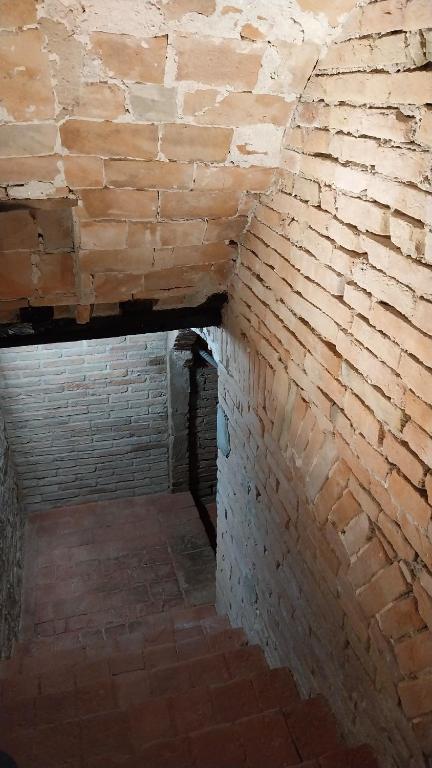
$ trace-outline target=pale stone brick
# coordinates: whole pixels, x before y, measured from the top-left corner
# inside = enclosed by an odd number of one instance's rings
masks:
[[[49,123],[33,123],[26,125],[15,125],[9,124],[0,125],[0,157],[16,157],[45,155],[54,154],[58,131],[57,126]]]
[[[162,123],[175,121],[178,115],[177,96],[177,92],[175,88],[168,88],[160,85],[138,84],[131,84],[128,89],[131,108],[134,117],[138,120],[144,120],[150,122]]]

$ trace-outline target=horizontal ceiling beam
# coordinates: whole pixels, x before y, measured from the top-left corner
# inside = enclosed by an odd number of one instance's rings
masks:
[[[194,327],[203,327],[220,326],[221,322],[222,309],[227,300],[226,294],[215,294],[204,303],[196,307],[155,310],[152,303],[147,301],[130,301],[120,304],[120,313],[112,316],[92,317],[87,324],[78,324],[75,319],[54,319],[54,307],[25,308],[20,311],[20,319],[17,323],[0,324],[0,348],[5,348],[56,343],[63,343],[86,340],[178,330]]]

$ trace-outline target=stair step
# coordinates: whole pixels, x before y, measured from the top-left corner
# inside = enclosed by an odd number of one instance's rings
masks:
[[[43,637],[15,644],[14,657],[45,656],[51,659],[53,654],[58,655],[79,654],[80,650],[91,647],[103,647],[110,644],[126,645],[140,639],[142,645],[152,645],[190,639],[198,636],[203,632],[208,635],[232,628],[227,617],[218,615],[213,605],[202,605],[192,608],[176,608],[107,627],[103,630],[85,626],[72,632],[63,631],[50,637]],[[2,675],[1,669],[5,662],[0,662],[0,679]]]
[[[368,745],[363,745],[358,747],[341,749],[323,756],[318,762],[319,768],[379,768],[378,762],[371,749]]]
[[[266,666],[261,649],[256,646],[247,646],[243,649],[229,648],[224,652],[216,653],[210,652],[205,656],[199,656],[167,666],[151,666],[146,668],[143,657],[122,657],[111,660],[103,660],[38,675],[22,675],[18,678],[4,680],[0,690],[4,714],[12,712],[13,718],[20,717],[21,712],[26,710],[26,702],[43,697],[58,697],[76,693],[84,688],[90,690],[92,686],[111,686],[120,708],[151,698],[176,694],[204,686],[222,684],[238,678],[266,673]],[[237,669],[233,663],[238,650],[246,651],[242,655],[243,665]]]
[[[343,746],[341,742],[338,726],[335,718],[329,706],[323,697],[318,696],[301,702],[299,706],[291,711],[286,710],[285,714],[288,727],[293,736],[300,755],[303,760],[313,759],[339,749]]]
[[[214,691],[210,688],[187,696],[157,698],[125,711],[115,710],[68,720],[66,699],[58,722],[44,724],[30,730],[21,729],[5,735],[2,746],[14,756],[21,768],[50,768],[81,765],[90,767],[116,765],[138,765],[137,758],[150,768],[188,767],[207,768],[232,768],[237,765],[252,768],[284,768],[302,766],[325,768],[373,768],[375,763],[359,763],[360,759],[369,759],[369,753],[357,751],[350,763],[350,750],[326,753],[325,742],[321,754],[325,756],[322,763],[317,753],[317,762],[304,760],[298,743],[281,709],[258,711],[245,717],[235,716],[243,713],[241,708],[230,722],[215,723],[211,700]],[[303,715],[307,713],[303,705],[297,706]],[[188,710],[191,719],[187,719],[185,706],[194,708]],[[216,698],[223,693],[219,689]]]
[[[323,697],[301,701],[289,670],[282,668],[269,670],[259,646],[245,646],[180,661],[172,665],[137,670],[138,656],[131,651],[113,657],[96,660],[76,669],[62,669],[40,675],[40,689],[35,691],[32,676],[22,675],[18,681],[3,681],[3,714],[0,718],[0,733],[5,734],[1,746],[12,754],[22,768],[109,768],[147,765],[152,768],[299,768],[376,768],[377,764],[368,748],[348,750],[342,746],[335,720]],[[15,686],[21,682],[31,696],[9,703],[8,684]],[[153,653],[155,662],[168,660],[162,646],[146,649],[147,654]]]
[[[163,643],[146,643],[139,633],[112,641],[106,641],[95,647],[89,647],[54,653],[45,653],[28,656],[24,652],[10,661],[0,663],[0,680],[40,672],[58,670],[69,667],[76,667],[91,661],[124,656],[142,653],[151,666],[162,666],[157,662],[158,658],[174,658],[174,651],[177,658],[185,660],[196,656],[237,647],[248,643],[242,629],[225,628],[226,622],[218,622],[219,616],[211,619],[201,620],[194,628],[195,636],[187,635],[182,626],[174,627],[173,633],[168,636],[161,636],[162,640],[169,638],[171,642]]]
[[[378,768],[369,748],[347,749],[340,739],[336,721],[322,697],[302,701],[288,668],[269,669],[261,647],[250,645],[242,629],[232,629],[226,616],[218,616],[214,604],[185,607],[201,599],[211,603],[215,562],[190,494],[130,499],[121,503],[110,502],[38,513],[31,517],[30,576],[23,618],[22,641],[16,645],[12,661],[0,663],[0,749],[10,753],[21,768],[255,768]],[[205,598],[198,584],[193,594],[181,587],[186,576],[183,553],[194,555],[198,545],[204,547]],[[196,570],[193,556],[186,567]]]

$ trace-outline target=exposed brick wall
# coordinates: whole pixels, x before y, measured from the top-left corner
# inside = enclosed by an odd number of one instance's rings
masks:
[[[4,413],[23,498],[27,509],[42,508],[64,504],[165,491],[168,486],[168,443],[166,349],[166,333],[139,336],[0,351],[0,384]]]
[[[79,2],[65,3],[2,0],[0,46],[5,68],[0,80],[0,200],[8,203],[0,217],[0,317],[13,318],[19,308],[31,304],[70,305],[84,323],[94,304],[138,298],[155,300],[163,307],[198,304],[226,287],[237,249],[235,245],[247,222],[258,193],[270,189],[278,166],[284,129],[317,60],[321,46],[353,0],[344,0],[327,18],[291,2],[288,13],[285,0],[259,0],[230,7],[224,0],[142,0],[138,5],[130,0],[89,0],[83,8]],[[57,244],[69,206],[73,207],[74,243]],[[48,233],[35,201],[56,205]]]
[[[218,395],[218,376],[217,369],[209,365],[203,365],[199,363],[191,368],[190,410],[189,419],[190,490],[204,503],[209,503],[215,499],[217,482],[217,431],[216,427]]]
[[[12,461],[2,413],[0,411],[0,658],[8,657],[11,653],[13,642],[17,637],[20,617],[21,599],[22,562],[23,538],[23,518],[21,506],[19,502],[15,471]]]
[[[220,459],[219,599],[261,641],[274,661],[289,661],[304,691],[325,691],[348,731],[373,743],[387,768],[425,765],[418,747],[432,754],[432,367],[431,48],[432,6],[429,0],[361,0],[341,30],[331,30],[353,6],[352,0],[299,0],[286,15],[286,0],[255,0],[237,11],[223,1],[191,0],[135,3],[126,0],[130,14],[115,0],[95,0],[62,16],[57,4],[43,3],[37,24],[32,1],[17,4],[5,0],[7,32],[1,36],[12,73],[26,54],[31,66],[1,80],[0,95],[7,122],[0,130],[5,201],[44,196],[73,199],[75,248],[67,257],[35,211],[8,211],[2,229],[0,318],[10,318],[25,304],[83,305],[77,315],[85,320],[94,304],[134,297],[158,300],[161,306],[195,302],[227,284],[233,262],[230,241],[239,239],[247,218],[255,213],[242,245],[223,331],[211,338],[220,361],[220,398],[230,422],[232,449],[228,459]],[[142,55],[142,39],[157,83],[147,75],[121,71],[125,47]],[[270,188],[269,171],[280,163],[283,169],[278,190],[262,196],[255,209],[257,191]],[[324,51],[311,78],[315,61],[334,31],[334,45]],[[173,91],[178,111],[171,113]]]
[[[220,603],[266,645],[271,659],[290,663],[304,692],[326,692],[348,732],[373,743],[385,766],[424,766],[420,748],[432,755],[432,303],[431,112],[432,90],[431,49],[432,3],[419,0],[365,3],[352,15],[339,42],[322,56],[285,138],[284,167],[278,192],[263,197],[244,241],[222,333],[212,333],[214,352],[220,359],[220,400],[229,418],[232,450],[228,459],[219,458],[218,585]]]

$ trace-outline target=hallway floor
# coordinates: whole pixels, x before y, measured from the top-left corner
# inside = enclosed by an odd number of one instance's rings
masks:
[[[70,506],[31,515],[27,533],[25,573],[26,581],[23,637],[28,640],[45,640],[51,649],[53,641],[56,649],[77,647],[82,643],[91,644],[103,639],[111,639],[138,631],[146,616],[160,613],[175,607],[214,603],[215,558],[190,493],[175,496],[161,495],[94,503],[75,507]]]
[[[190,494],[177,494],[69,507],[32,515],[27,528],[25,603],[21,638],[10,661],[0,663],[0,749],[11,753],[20,768],[288,768],[377,768],[368,748],[345,749],[332,714],[321,697],[302,702],[288,669],[269,669],[260,647],[248,645],[242,629],[232,629],[227,619],[217,615],[214,606],[215,559]]]

